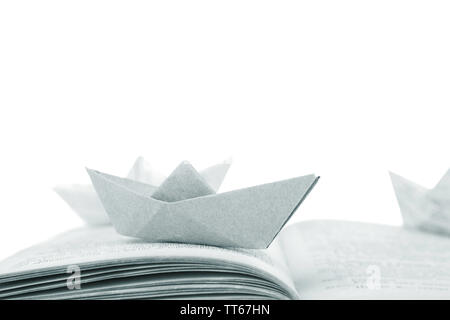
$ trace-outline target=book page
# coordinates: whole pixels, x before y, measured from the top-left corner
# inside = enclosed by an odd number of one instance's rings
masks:
[[[63,276],[68,266],[75,265],[80,267],[82,275],[92,273],[92,270],[99,269],[113,268],[117,270],[122,266],[127,264],[168,265],[175,269],[194,264],[199,266],[206,265],[219,272],[228,267],[257,275],[276,283],[286,290],[290,297],[295,297],[296,293],[293,284],[288,275],[287,267],[284,263],[282,254],[276,241],[269,249],[257,250],[222,248],[209,246],[172,243],[147,243],[135,238],[126,237],[118,234],[110,225],[103,227],[84,227],[70,231],[39,245],[24,250],[0,263],[0,290],[17,286],[11,281],[35,278],[33,285],[45,282],[39,277],[56,275]]]
[[[397,227],[355,222],[335,221],[308,221],[295,224],[284,230],[280,240],[281,246],[285,253],[287,263],[300,298],[309,299],[313,298],[324,299],[366,298],[381,299],[431,299],[450,298],[450,238]]]

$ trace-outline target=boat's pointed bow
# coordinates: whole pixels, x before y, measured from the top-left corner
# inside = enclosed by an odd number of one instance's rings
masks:
[[[310,191],[317,181],[317,177],[313,175],[300,177],[286,180],[204,197],[193,199],[171,204],[171,212],[175,215],[186,215],[191,219],[197,221],[199,225],[218,235],[221,239],[229,239],[221,245],[226,246],[238,246],[244,248],[267,248]]]

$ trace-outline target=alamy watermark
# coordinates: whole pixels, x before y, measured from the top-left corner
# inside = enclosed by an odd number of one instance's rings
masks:
[[[369,265],[366,270],[366,272],[368,275],[366,282],[367,288],[371,290],[377,290],[381,289],[381,270],[379,266],[377,265]]]
[[[66,273],[70,274],[67,279],[66,284],[68,289],[71,290],[77,290],[81,289],[81,270],[79,266],[77,265],[71,265],[67,267],[67,269]]]

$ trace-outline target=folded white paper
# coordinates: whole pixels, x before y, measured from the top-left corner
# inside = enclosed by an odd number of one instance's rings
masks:
[[[101,225],[110,224],[110,220],[92,185],[83,185],[72,184],[68,185],[60,185],[55,187],[54,190],[81,218],[84,222],[90,225]],[[135,161],[127,176],[131,180],[151,185],[156,187],[166,180],[165,176],[159,173],[142,157],[138,157]],[[231,159],[223,162],[200,171],[200,175],[212,190],[217,191],[222,183],[225,176],[231,164]]]
[[[141,238],[153,242],[174,242],[200,244],[229,247],[252,248],[267,248],[278,233],[314,186],[318,179],[315,175],[310,175],[217,194],[205,178],[187,162],[182,162],[159,187],[87,169],[95,189],[116,231],[123,235]]]
[[[450,171],[449,169],[436,186],[431,189],[427,189],[391,172],[390,175],[402,215],[405,226],[419,229],[435,233],[450,235]]]

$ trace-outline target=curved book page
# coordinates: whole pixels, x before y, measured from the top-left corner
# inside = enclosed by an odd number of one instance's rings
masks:
[[[166,298],[237,297],[267,299],[283,299],[296,298],[296,294],[281,253],[275,242],[268,250],[225,249],[217,247],[171,243],[148,243],[117,234],[111,226],[94,228],[87,227],[73,230],[42,244],[26,249],[0,263],[0,298],[9,299],[67,299]],[[76,268],[79,268],[80,289],[69,290],[68,281]]]
[[[292,225],[284,230],[281,236],[280,245],[286,256],[286,260],[291,272],[291,277],[301,298],[310,299],[450,299],[450,238],[400,227],[355,222],[337,221],[307,221]]]

